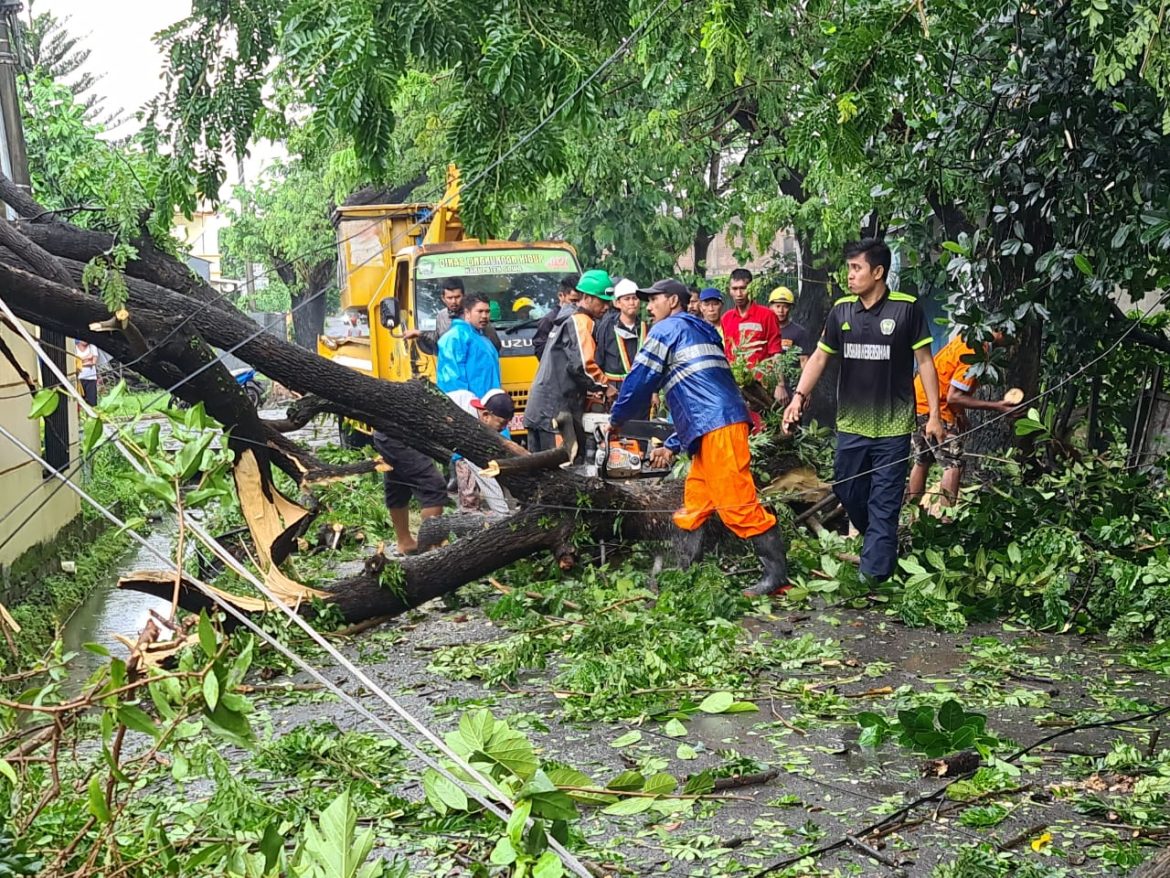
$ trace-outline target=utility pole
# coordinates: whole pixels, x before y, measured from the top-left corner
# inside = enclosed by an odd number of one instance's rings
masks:
[[[19,64],[12,27],[16,15],[22,7],[20,0],[0,0],[0,123],[3,139],[3,170],[10,179],[27,192],[30,191],[30,180],[17,85],[16,73]]]
[[[31,195],[31,183],[17,81],[17,71],[22,65],[17,53],[14,23],[23,3],[19,0],[0,0],[0,142],[0,169],[23,190]],[[64,468],[70,462],[70,409],[75,407],[60,406],[46,418],[43,436],[43,455],[51,466],[58,469]],[[65,346],[67,341],[63,333],[38,326],[38,334],[49,358],[63,373],[67,368]],[[41,363],[41,386],[47,388],[60,385],[56,375],[46,364]],[[14,212],[9,209],[8,218],[13,218]]]

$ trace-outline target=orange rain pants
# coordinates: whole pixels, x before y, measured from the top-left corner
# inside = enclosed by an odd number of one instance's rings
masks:
[[[737,536],[745,539],[765,533],[777,523],[777,518],[760,504],[750,470],[750,454],[748,442],[749,424],[740,422],[717,429],[701,437],[698,452],[692,457],[690,470],[685,483],[683,508],[674,513],[673,522],[683,530],[692,531],[700,527],[713,513],[717,513],[725,525]]]

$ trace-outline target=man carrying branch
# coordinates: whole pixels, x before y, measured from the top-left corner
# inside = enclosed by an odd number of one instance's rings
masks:
[[[864,535],[860,572],[873,583],[883,582],[893,573],[897,558],[897,528],[910,456],[910,436],[915,430],[914,366],[917,361],[928,409],[924,433],[939,445],[946,439],[940,417],[938,380],[931,352],[932,339],[924,312],[914,297],[889,290],[887,284],[892,257],[889,247],[877,239],[864,239],[845,248],[850,295],[837,301],[827,317],[821,341],[805,367],[783,419],[786,432],[799,422],[807,399],[831,357],[842,358],[838,384],[837,444],[834,468],[835,491],[855,528]]]
[[[651,464],[657,467],[667,467],[682,449],[691,454],[691,465],[685,484],[683,508],[674,513],[674,523],[685,532],[683,560],[686,567],[700,559],[702,543],[701,527],[714,512],[736,536],[752,541],[763,565],[765,575],[744,593],[748,596],[771,595],[789,588],[784,542],[775,516],[760,505],[751,473],[748,439],[749,416],[730,369],[718,333],[708,322],[685,311],[690,295],[685,285],[676,280],[662,280],[637,294],[646,302],[654,322],[613,406],[610,421],[615,429],[645,410],[653,393],[663,390],[677,430],[662,447],[651,451]]]
[[[983,400],[975,396],[979,381],[969,373],[969,367],[975,360],[975,351],[961,336],[957,336],[939,351],[933,358],[940,388],[940,414],[946,433],[946,442],[941,446],[930,444],[923,429],[929,417],[929,404],[921,376],[915,380],[916,410],[919,428],[912,437],[915,462],[910,474],[908,499],[915,502],[924,494],[931,465],[937,461],[943,468],[939,507],[951,507],[957,499],[964,466],[962,434],[968,430],[967,412],[973,410],[989,411],[998,414],[1010,414],[1017,411],[1018,406],[1006,400]],[[1005,334],[999,330],[992,332],[992,341],[983,345],[985,356],[992,347],[1006,345]]]

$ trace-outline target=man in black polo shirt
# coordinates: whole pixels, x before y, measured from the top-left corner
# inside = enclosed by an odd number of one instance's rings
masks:
[[[838,382],[837,443],[834,471],[835,491],[855,527],[864,535],[860,572],[874,582],[885,581],[893,571],[897,560],[897,529],[910,455],[910,436],[915,430],[914,366],[916,362],[930,408],[925,433],[940,445],[946,438],[939,414],[938,380],[931,353],[931,336],[924,313],[912,296],[888,290],[886,283],[892,256],[884,241],[866,239],[845,247],[850,295],[839,300],[829,312],[821,341],[803,371],[792,400],[784,414],[785,431],[799,421],[807,399],[832,355],[842,360]]]

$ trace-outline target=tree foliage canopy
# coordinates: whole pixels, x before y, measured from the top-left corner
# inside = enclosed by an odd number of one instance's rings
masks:
[[[104,127],[87,120],[86,109],[68,86],[50,77],[35,75],[29,77],[23,111],[32,186],[40,201],[53,210],[76,211],[76,224],[134,238],[145,229],[159,242],[168,240],[172,215],[168,204],[159,203],[158,185],[165,166],[162,158],[147,151],[139,141],[115,144],[103,139]]]
[[[343,146],[357,177],[378,181],[455,160],[469,182],[462,209],[473,233],[568,236],[589,260],[604,258],[617,270],[641,276],[668,272],[682,251],[727,227],[739,243],[765,243],[786,227],[799,237],[805,273],[836,266],[835,249],[862,229],[891,234],[900,242],[903,283],[945,291],[953,320],[977,337],[1000,324],[1033,341],[1018,378],[1031,386],[1038,382],[1043,338],[1070,360],[1096,347],[1099,336],[1080,332],[1077,321],[1117,319],[1111,292],[1120,285],[1136,298],[1165,284],[1170,237],[1168,91],[1164,4],[1151,0],[1121,4],[1075,0],[1051,8],[1010,0],[763,5],[737,0],[704,3],[466,4],[441,9],[376,0],[204,3],[163,36],[172,61],[165,132],[182,164],[197,167],[203,191],[214,191],[224,154],[292,118],[304,120],[305,137]]]

